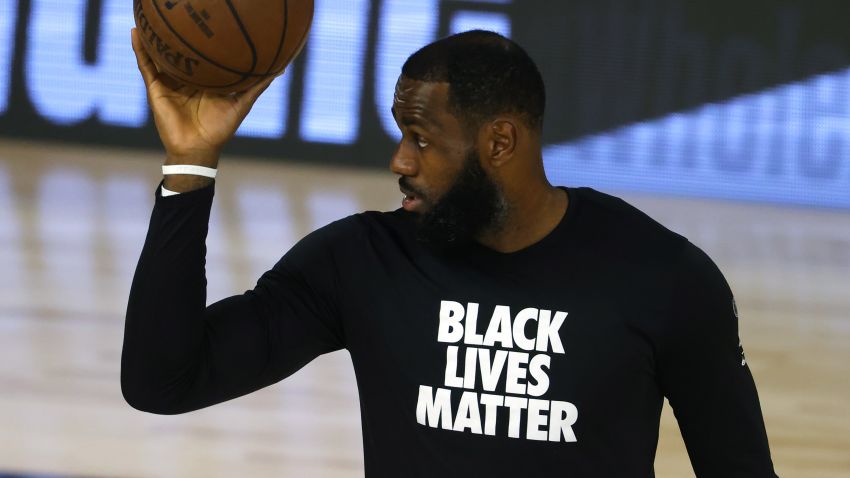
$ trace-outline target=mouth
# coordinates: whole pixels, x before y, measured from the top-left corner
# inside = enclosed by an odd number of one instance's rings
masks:
[[[419,210],[421,210],[423,201],[421,197],[417,196],[415,193],[404,188],[400,188],[403,196],[402,201],[402,208],[409,212],[416,212]]]

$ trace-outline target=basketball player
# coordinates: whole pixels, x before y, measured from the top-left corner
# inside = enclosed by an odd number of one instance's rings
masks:
[[[698,477],[775,477],[755,385],[740,346],[733,296],[720,271],[700,249],[619,199],[587,188],[552,187],[543,172],[541,141],[545,96],[541,76],[529,56],[514,42],[491,32],[471,31],[429,44],[406,60],[394,93],[393,114],[403,135],[389,163],[403,194],[402,208],[391,212],[366,212],[345,218],[307,235],[260,278],[254,289],[205,307],[205,243],[219,154],[269,80],[233,98],[204,95],[166,84],[133,35],[133,43],[166,154],[165,179],[158,188],[149,230],[130,292],[122,360],[122,390],[128,403],[139,410],[162,414],[184,413],[238,397],[282,380],[319,355],[344,348],[351,353],[359,387],[367,476],[651,477],[664,396],[671,402]]]

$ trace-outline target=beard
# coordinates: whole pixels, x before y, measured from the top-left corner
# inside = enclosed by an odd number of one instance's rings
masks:
[[[417,223],[417,240],[439,251],[447,252],[472,243],[478,235],[489,229],[499,228],[507,210],[500,188],[487,174],[481,166],[477,149],[473,148],[466,157],[463,168],[448,191],[439,198],[428,211],[421,215]]]

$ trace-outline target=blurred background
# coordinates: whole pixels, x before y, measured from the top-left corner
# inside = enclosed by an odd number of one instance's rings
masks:
[[[334,220],[365,209],[386,210],[398,208],[401,196],[387,166],[398,133],[389,111],[401,64],[416,48],[448,34],[477,27],[499,31],[524,45],[544,73],[548,96],[544,135],[546,169],[552,184],[593,187],[623,197],[707,251],[725,273],[739,301],[741,337],[759,390],[776,469],[780,476],[850,478],[850,213],[850,4],[842,0],[633,0],[316,0],[313,29],[302,54],[261,98],[222,158],[208,244],[207,268],[210,302],[246,290],[302,235]],[[188,415],[164,418],[137,412],[122,401],[118,380],[124,309],[135,264],[145,236],[162,154],[129,44],[133,15],[128,0],[0,0],[0,476],[155,477],[246,476],[363,476],[358,399],[351,364],[345,351],[323,356],[287,380],[255,394]],[[693,476],[674,418],[665,406],[655,470],[660,477]]]

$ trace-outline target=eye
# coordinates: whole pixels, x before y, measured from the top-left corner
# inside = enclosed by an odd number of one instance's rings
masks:
[[[428,141],[417,134],[415,135],[414,136],[414,140],[419,148],[419,149],[423,149],[427,147],[429,145]]]

